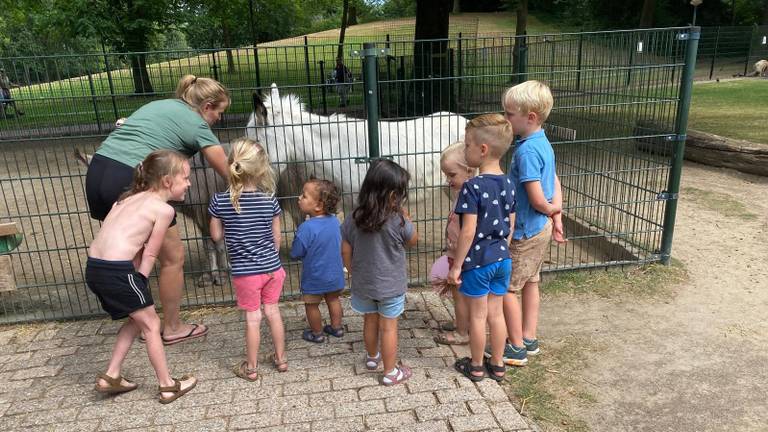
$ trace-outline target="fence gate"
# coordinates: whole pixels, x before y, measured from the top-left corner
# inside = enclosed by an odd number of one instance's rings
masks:
[[[171,96],[179,78],[185,74],[216,77],[231,90],[232,104],[215,130],[223,143],[242,135],[255,97],[261,97],[272,109],[269,124],[252,130],[267,147],[282,184],[280,201],[284,211],[283,259],[288,275],[284,291],[286,297],[299,294],[299,265],[286,257],[299,216],[296,211],[297,183],[310,175],[332,179],[342,187],[345,211],[350,210],[370,156],[394,158],[412,173],[410,210],[422,239],[409,256],[409,275],[413,284],[425,283],[430,265],[443,251],[443,231],[450,204],[438,164],[440,150],[461,137],[466,120],[486,112],[501,112],[501,93],[512,84],[533,78],[550,84],[556,104],[545,126],[556,153],[558,174],[563,185],[567,246],[552,246],[543,270],[550,271],[661,261],[669,258],[699,31],[698,27],[525,36],[465,37],[428,41],[383,40],[345,46],[343,61],[354,78],[341,84],[333,79],[337,44],[272,45],[229,49],[140,53],[101,53],[72,56],[0,58],[13,83],[12,96],[23,117],[10,108],[0,118],[0,222],[17,222],[25,236],[23,245],[9,254],[16,290],[0,293],[0,323],[100,315],[99,304],[85,285],[83,276],[87,247],[99,225],[89,218],[84,195],[85,167],[72,156],[76,149],[91,154],[113,127],[114,122],[149,101]],[[211,284],[204,232],[190,218],[178,218],[186,253],[184,306],[231,303],[234,299],[228,276],[221,285]],[[202,212],[212,191],[200,187],[190,192],[186,204]],[[213,176],[197,159],[195,176]],[[157,281],[153,274],[151,286],[156,291]]]

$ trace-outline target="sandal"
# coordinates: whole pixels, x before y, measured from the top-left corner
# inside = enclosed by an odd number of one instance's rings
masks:
[[[337,328],[339,329],[334,329],[331,325],[327,325],[323,327],[323,332],[337,338],[340,338],[344,336],[344,331],[343,327]]]
[[[373,357],[369,356],[366,352],[365,361],[365,366],[368,371],[373,371],[377,370],[382,360],[381,355],[381,353],[377,353],[377,355]]]
[[[433,338],[436,343],[446,345],[467,345],[469,342],[469,336],[463,336],[455,331],[445,333],[441,333]]]
[[[468,357],[464,357],[457,360],[454,364],[454,369],[461,373],[473,382],[477,382],[482,381],[485,377],[486,368],[483,366],[476,366],[471,364],[471,359]],[[475,375],[471,372],[483,372],[483,375]]]
[[[94,390],[103,394],[118,394],[127,392],[137,389],[138,385],[127,379],[121,376],[114,378],[104,373],[98,375]],[[106,381],[109,385],[106,387],[102,387],[97,384],[99,379]],[[132,385],[126,386],[121,384],[123,380]]]
[[[251,368],[247,368],[247,360],[242,360],[233,370],[234,374],[238,377],[251,382],[257,381],[259,377],[258,374],[258,366]],[[251,378],[250,375],[254,375],[252,374],[256,374],[256,378]]]
[[[305,329],[302,335],[303,339],[309,342],[317,343],[321,343],[325,342],[325,336],[322,334],[316,334],[310,329]]]
[[[277,371],[282,373],[283,372],[287,372],[288,370],[288,363],[287,359],[282,360],[278,360],[277,354],[273,352],[272,359],[273,363]]]
[[[161,336],[164,346],[172,345],[186,341],[204,336],[208,333],[209,327],[198,324],[192,324],[191,323],[192,327],[187,335],[170,338],[166,338],[162,333]],[[194,332],[200,327],[203,327],[203,330],[197,333]]]
[[[506,369],[505,365],[503,364],[499,366],[491,364],[489,359],[487,357],[484,361],[484,365],[486,369],[488,376],[496,382],[500,382],[504,380]],[[502,375],[497,375],[498,373],[502,373]]]
[[[399,384],[409,379],[413,375],[412,371],[409,367],[405,366],[400,362],[395,369],[395,373],[393,375],[387,374],[382,375],[381,383],[385,386],[391,386]]]
[[[159,402],[163,404],[167,404],[172,402],[187,393],[191,390],[196,386],[197,382],[196,379],[192,384],[192,385],[185,389],[181,390],[181,382],[189,380],[195,378],[190,376],[185,375],[180,379],[173,379],[175,385],[166,387],[158,386],[158,391],[160,394]],[[167,392],[174,393],[173,396],[167,398],[163,398],[162,395],[163,392]]]
[[[440,325],[440,330],[448,332],[455,331],[456,329],[455,323],[453,321],[449,321],[444,323]]]

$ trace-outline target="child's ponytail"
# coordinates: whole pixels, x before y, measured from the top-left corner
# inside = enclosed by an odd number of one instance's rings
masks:
[[[236,212],[240,213],[241,209],[239,200],[246,185],[255,186],[258,191],[273,196],[276,188],[274,176],[267,153],[259,143],[249,138],[244,138],[237,139],[232,145],[232,149],[229,158],[229,189],[231,202]]]

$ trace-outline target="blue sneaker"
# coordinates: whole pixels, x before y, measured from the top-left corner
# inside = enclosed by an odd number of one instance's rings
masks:
[[[506,343],[504,348],[503,359],[504,364],[512,366],[524,366],[528,363],[527,354],[527,350],[523,347],[516,347],[510,343]],[[483,355],[487,358],[491,358],[491,353],[490,346],[486,346],[486,348]]]
[[[540,353],[538,339],[531,339],[523,338],[524,345],[529,356],[536,355]]]

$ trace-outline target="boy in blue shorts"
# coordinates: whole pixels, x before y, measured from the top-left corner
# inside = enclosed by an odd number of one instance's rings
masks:
[[[467,124],[465,134],[465,156],[468,167],[479,168],[479,174],[464,183],[457,201],[455,212],[460,218],[461,229],[454,262],[448,274],[448,283],[461,284],[460,293],[467,298],[469,314],[469,332],[471,356],[456,360],[455,369],[473,381],[480,381],[487,375],[498,382],[504,378],[505,368],[502,357],[507,336],[503,312],[503,299],[507,291],[511,270],[511,263],[507,238],[511,234],[510,223],[513,216],[515,202],[513,184],[500,168],[500,160],[508,149],[513,138],[512,128],[501,114],[488,114],[477,117]],[[491,358],[484,362],[483,355],[486,339],[486,322],[490,329]]]
[[[516,201],[516,215],[510,250],[514,268],[510,279],[509,293],[504,297],[504,312],[509,340],[504,351],[504,362],[509,365],[522,366],[527,363],[527,356],[540,353],[536,334],[539,310],[539,292],[540,270],[552,238],[559,243],[565,242],[561,215],[562,195],[560,183],[555,171],[555,157],[553,149],[542,128],[553,106],[553,98],[550,90],[545,84],[538,81],[526,81],[507,90],[502,101],[507,119],[518,136],[508,176],[514,184]],[[522,311],[516,294],[522,290]]]

